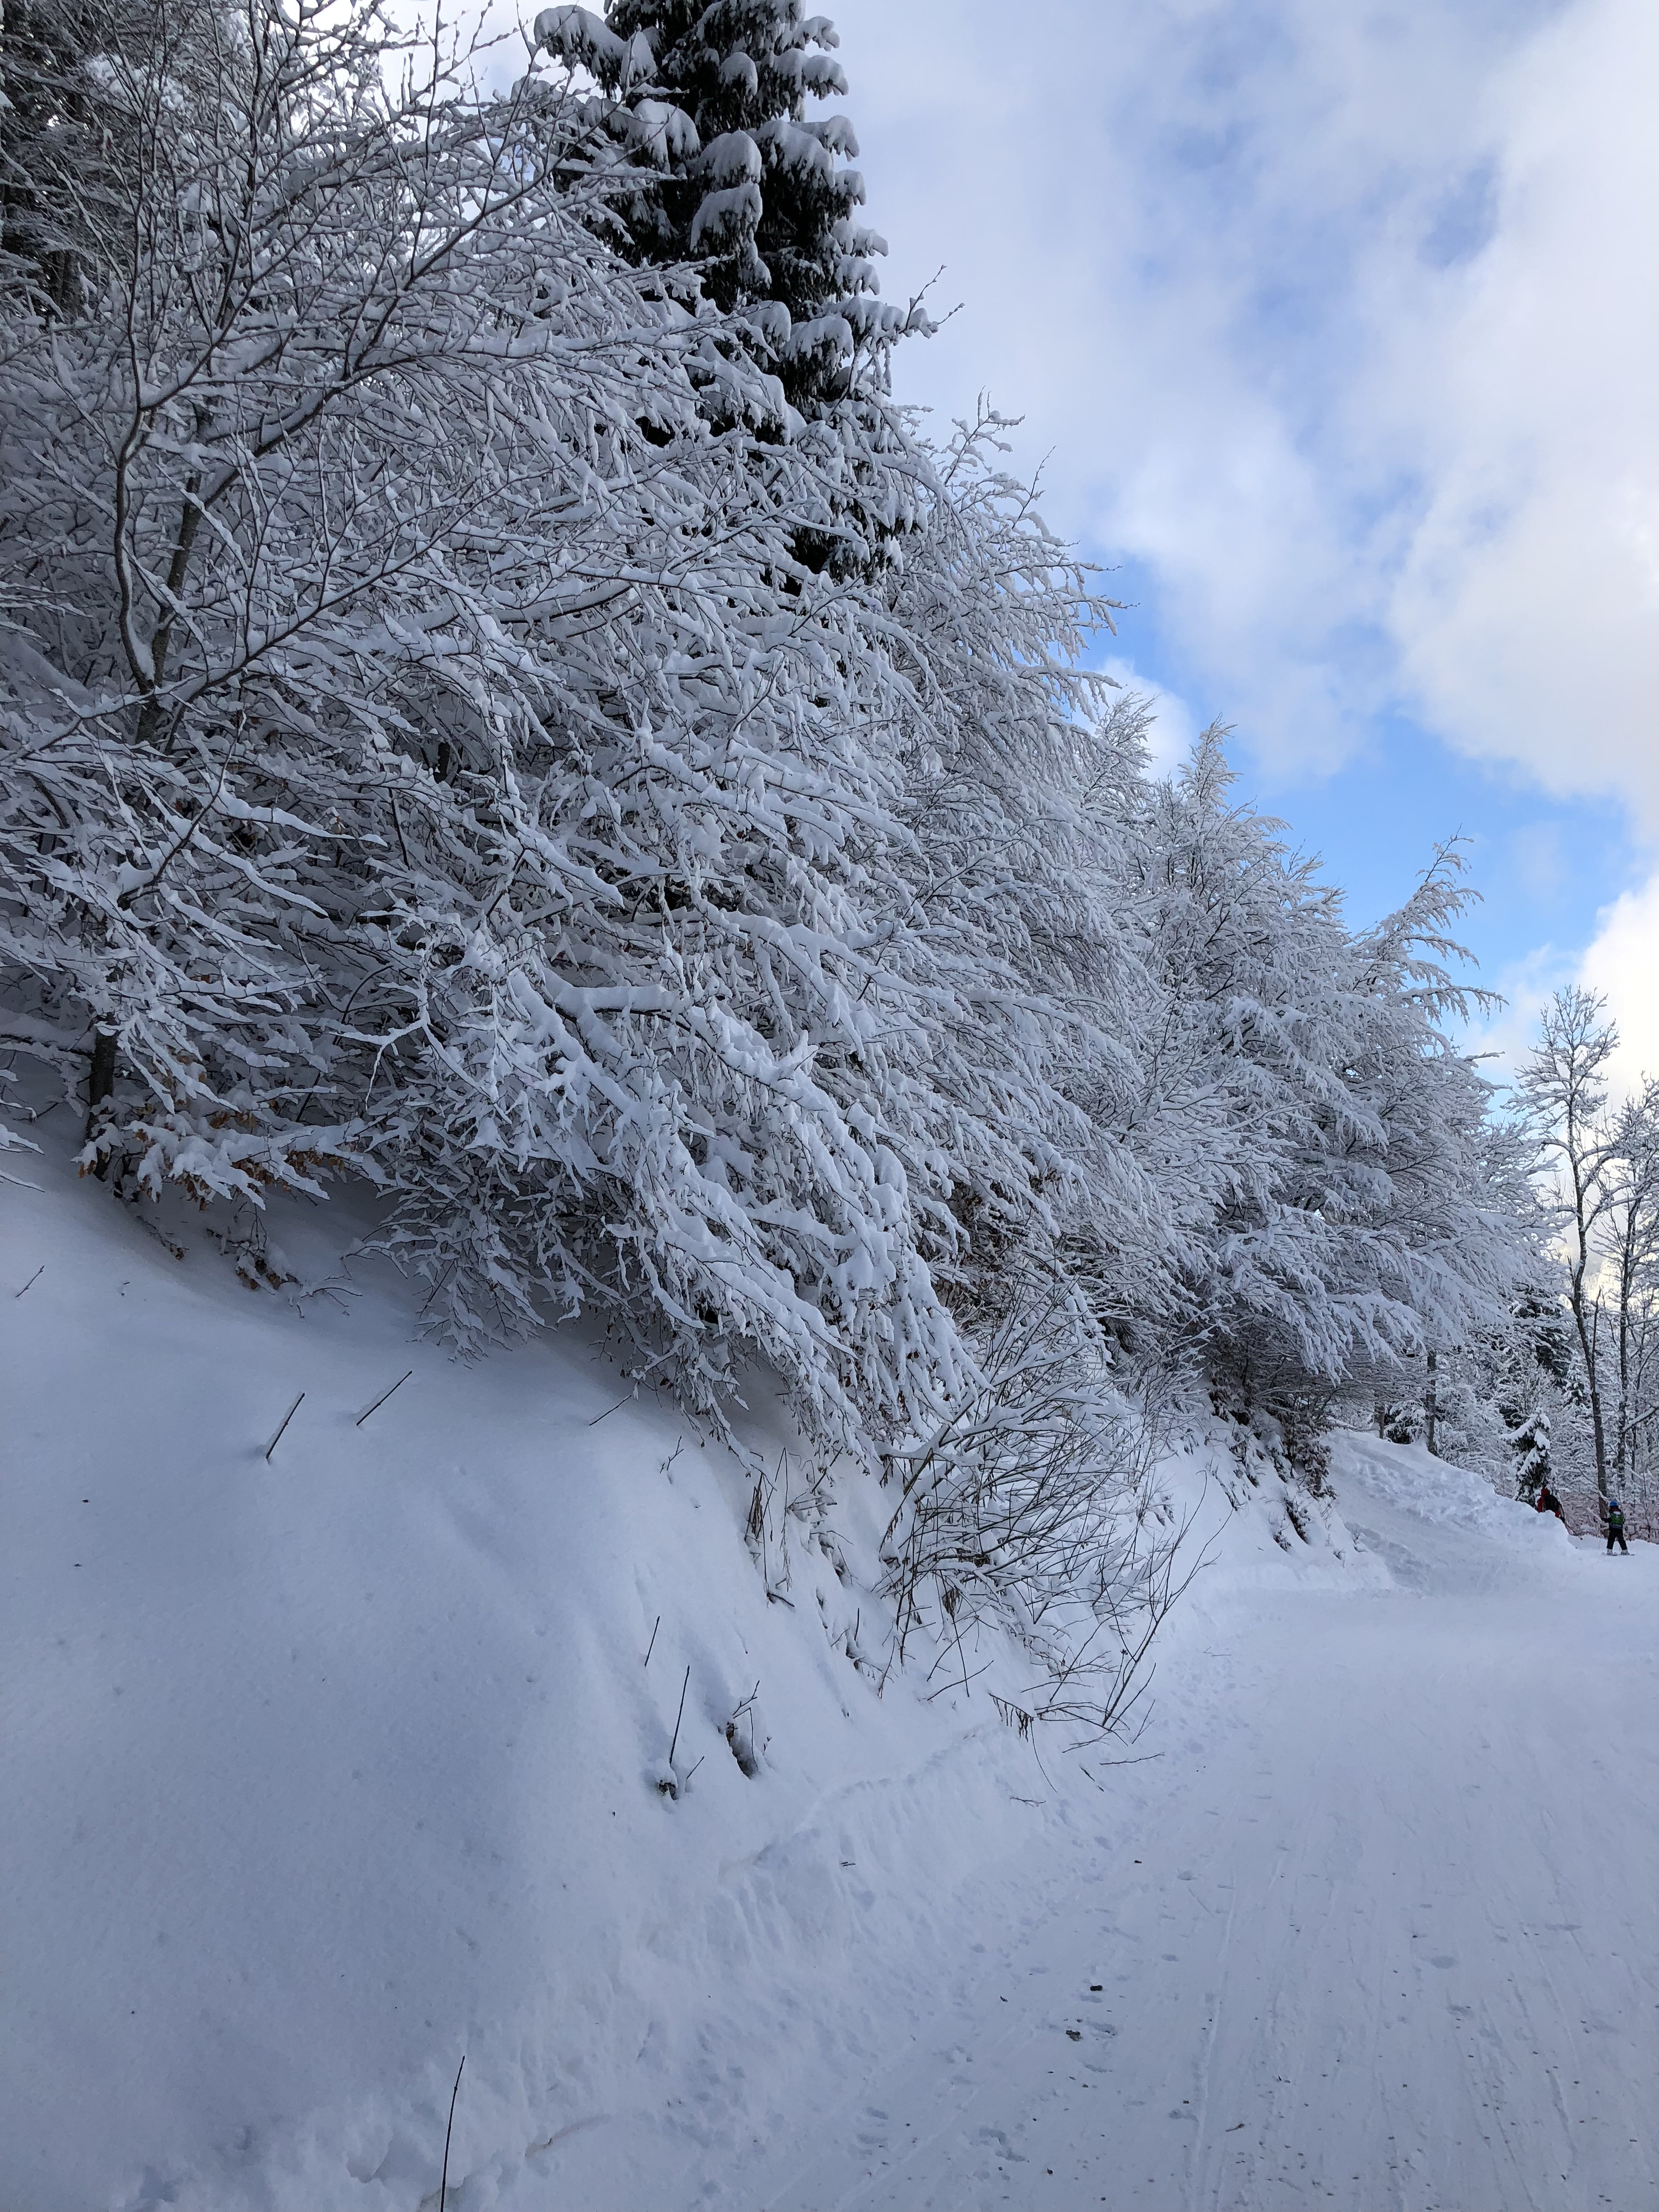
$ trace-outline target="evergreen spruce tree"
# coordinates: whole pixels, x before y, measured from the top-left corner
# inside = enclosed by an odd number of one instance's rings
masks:
[[[886,243],[854,216],[865,197],[862,176],[842,159],[858,154],[856,137],[845,115],[809,116],[807,103],[846,93],[848,80],[833,54],[837,35],[827,17],[805,15],[799,0],[614,0],[605,22],[576,6],[550,7],[536,18],[536,38],[551,53],[588,70],[616,105],[612,121],[642,173],[642,189],[624,209],[629,252],[643,264],[700,264],[704,292],[742,332],[757,361],[776,374],[789,404],[812,416],[864,388],[883,388],[890,343],[923,319],[880,302],[874,260]]]
[[[1534,1502],[1540,1486],[1553,1478],[1551,1406],[1570,1403],[1575,1379],[1570,1327],[1559,1295],[1542,1278],[1526,1282],[1513,1304],[1510,1322],[1498,1344],[1492,1398],[1513,1462],[1518,1497]]]
[[[1514,1456],[1517,1497],[1535,1504],[1540,1487],[1549,1480],[1551,1473],[1550,1416],[1542,1405],[1534,1405],[1525,1412],[1520,1425],[1510,1431],[1508,1441]]]

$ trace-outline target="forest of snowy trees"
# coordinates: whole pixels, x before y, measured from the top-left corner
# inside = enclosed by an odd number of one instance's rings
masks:
[[[1170,777],[1150,772],[1145,710],[1089,666],[1113,610],[1004,466],[994,416],[937,437],[891,397],[892,354],[928,333],[924,307],[882,301],[832,27],[792,0],[630,0],[541,13],[532,56],[396,40],[374,7],[299,0],[8,0],[4,30],[0,491],[3,1046],[85,1112],[85,1168],[135,1204],[175,1187],[213,1207],[358,1179],[376,1188],[380,1242],[419,1283],[424,1323],[471,1352],[586,1310],[614,1327],[632,1368],[720,1425],[756,1362],[781,1377],[806,1439],[891,1480],[893,1559],[948,1592],[1023,1608],[1097,1498],[1131,1485],[1125,1406],[1221,1412],[1316,1488],[1328,1422],[1372,1419],[1535,1479],[1547,1431],[1589,1424],[1609,1469],[1655,1451],[1659,1159],[1651,1097],[1613,1128],[1593,1066],[1571,1109],[1540,1060],[1531,1124],[1505,1110],[1458,1037],[1459,854],[1433,855],[1401,911],[1358,931],[1315,866],[1237,796],[1218,731]],[[1569,1280],[1539,1146],[1577,1163],[1595,1127]]]

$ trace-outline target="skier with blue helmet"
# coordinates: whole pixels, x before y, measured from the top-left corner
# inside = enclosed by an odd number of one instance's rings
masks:
[[[1616,1540],[1621,1553],[1628,1557],[1628,1549],[1625,1531],[1625,1513],[1620,1500],[1615,1497],[1610,1497],[1606,1504],[1607,1553],[1611,1556]]]

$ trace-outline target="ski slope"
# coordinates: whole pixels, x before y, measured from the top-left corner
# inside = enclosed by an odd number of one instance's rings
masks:
[[[1659,2206],[1648,2110],[1659,2062],[1653,1819],[1659,1806],[1659,1550],[1610,1561],[1421,1453],[1343,1440],[1334,1506],[1297,1540],[1269,1485],[1253,1492],[1202,1443],[1164,1468],[1169,1495],[1212,1536],[1212,1561],[1168,1631],[1138,1763],[1106,1767],[1023,1746],[988,1702],[1022,1688],[1017,1654],[985,1646],[963,1692],[930,1659],[881,1683],[876,1494],[848,1483],[833,1512],[844,1571],[803,1539],[757,1566],[742,1542],[747,1479],[667,1405],[623,1398],[601,1341],[574,1333],[468,1369],[414,1341],[406,1287],[337,1257],[356,1226],[333,1207],[274,1209],[289,1264],[341,1290],[294,1304],[243,1287],[197,1227],[169,1218],[182,1262],[49,1151],[0,1193],[0,1371],[6,1451],[3,1637],[3,2212],[434,2212],[450,2085],[465,2051],[447,2197],[452,2212],[795,2211],[988,2205],[1496,2212]],[[758,1684],[756,1774],[733,1759],[724,1723]],[[692,1784],[672,1803],[655,1787],[685,1685],[678,1766]],[[757,1400],[756,1441],[786,1452],[788,1431]]]
[[[815,2210],[1092,2205],[1237,2212],[1334,2205],[1348,2212],[1634,2212],[1659,2204],[1652,2092],[1659,2076],[1659,1551],[1639,1544],[1628,1561],[1580,1547],[1424,1455],[1348,1438],[1338,1455],[1339,1505],[1352,1531],[1390,1571],[1387,1591],[1243,1591],[1216,1607],[1182,1656],[1178,1713],[1165,1709],[1156,1768],[1121,1771],[1100,1844],[1034,1868],[1029,1887],[988,1892],[969,1917],[975,1941],[940,1978],[938,2014],[902,2063],[871,2078],[753,2202]]]

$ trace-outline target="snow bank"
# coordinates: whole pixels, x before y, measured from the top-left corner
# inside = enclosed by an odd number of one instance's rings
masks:
[[[1511,1583],[1576,1558],[1579,1548],[1559,1520],[1498,1494],[1484,1477],[1431,1455],[1423,1446],[1383,1443],[1362,1432],[1344,1432],[1333,1441],[1333,1475],[1343,1511],[1359,1544],[1386,1565],[1395,1584],[1408,1589],[1443,1588],[1449,1577],[1460,1588]]]
[[[185,1260],[46,1154],[5,1194],[4,1407],[9,1447],[5,1710],[13,1811],[7,1833],[5,2203],[9,2212],[91,2208],[399,2212],[433,2198],[453,2069],[466,2052],[450,2172],[455,2208],[666,2202],[787,2136],[815,2080],[871,2064],[921,2012],[961,1885],[1098,1813],[1077,1765],[1022,1745],[990,1701],[1027,1688],[1016,1654],[938,1650],[888,1680],[873,1549],[879,1493],[848,1485],[821,1544],[808,1516],[775,1518],[762,1574],[744,1542],[748,1480],[669,1405],[626,1397],[599,1339],[574,1334],[467,1369],[415,1340],[404,1285],[337,1265],[351,1226],[334,1207],[276,1209],[283,1266],[336,1290],[294,1304],[246,1287],[197,1231]],[[1334,1511],[1289,1536],[1285,1499],[1198,1443],[1170,1462],[1167,1506],[1212,1547],[1187,1636],[1222,1595],[1302,1578],[1362,1583],[1375,1572]],[[787,1427],[758,1407],[750,1439],[799,1486]],[[672,1801],[659,1789],[684,1687]]]

